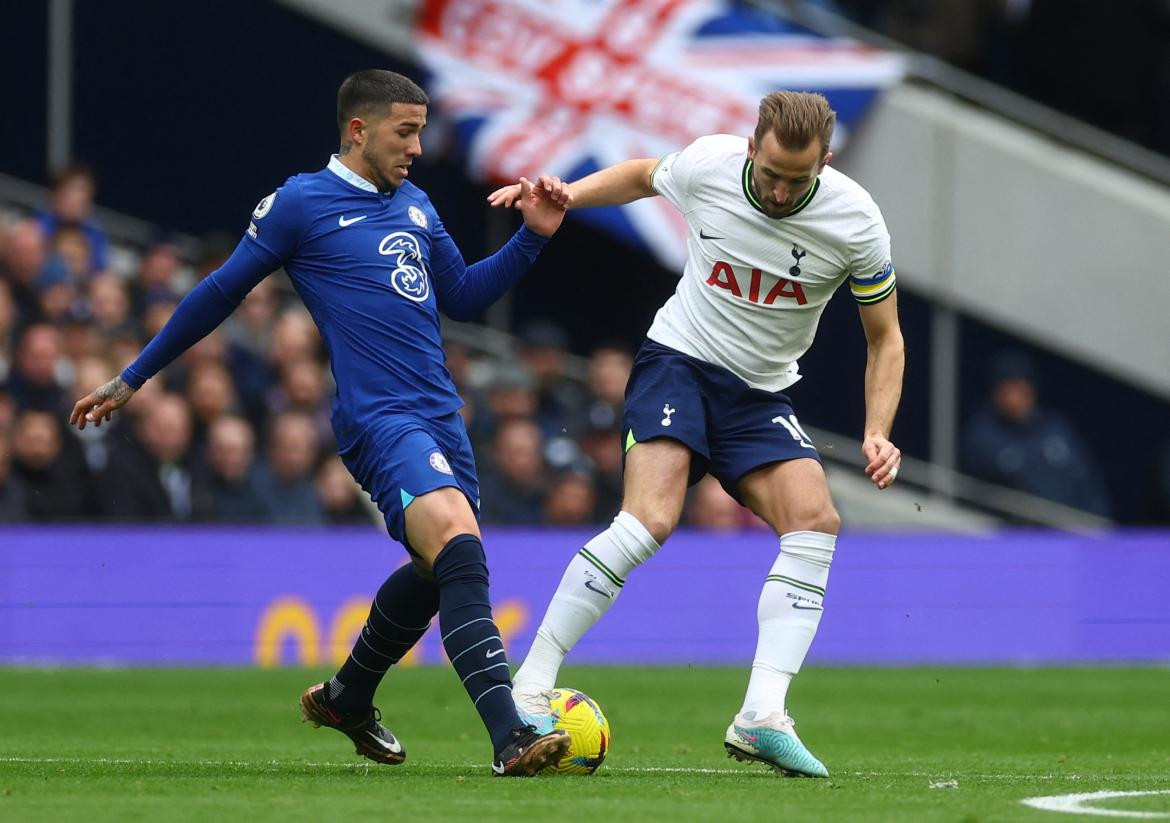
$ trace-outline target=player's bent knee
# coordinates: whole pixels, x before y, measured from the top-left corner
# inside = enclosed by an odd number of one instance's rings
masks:
[[[795,525],[794,531],[810,531],[836,535],[840,531],[841,519],[839,514],[833,505],[829,503],[817,510],[806,514],[798,519]]]
[[[659,509],[639,511],[634,511],[623,507],[623,511],[629,511],[645,529],[658,545],[662,545],[678,526],[681,514]]]

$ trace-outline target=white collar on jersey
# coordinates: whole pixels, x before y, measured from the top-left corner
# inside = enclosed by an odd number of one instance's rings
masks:
[[[326,168],[348,183],[363,190],[374,193],[378,193],[374,184],[357,174],[351,170],[341,162],[338,155],[334,153],[331,157]]]

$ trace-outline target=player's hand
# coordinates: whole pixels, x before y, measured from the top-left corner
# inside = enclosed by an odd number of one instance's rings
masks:
[[[552,194],[542,186],[533,184],[526,178],[521,177],[520,184],[521,190],[519,204],[525,223],[529,230],[548,238],[559,228],[564,218],[566,208],[557,202]]]
[[[901,465],[901,452],[895,445],[886,438],[880,435],[866,435],[862,445],[862,450],[865,457],[869,461],[865,468],[865,472],[879,489],[886,489],[895,481]]]
[[[87,422],[92,422],[97,427],[112,418],[113,412],[125,405],[135,392],[119,375],[93,392],[77,401],[69,417],[70,425],[75,425],[80,429],[84,429]]]
[[[537,182],[537,187],[545,191],[552,201],[566,210],[572,205],[572,197],[567,184],[558,177],[549,175],[541,175]],[[490,194],[487,199],[489,204],[494,207],[520,208],[522,200],[522,184],[517,183],[507,186],[501,187]]]
[[[502,187],[492,192],[487,199],[488,203],[493,207],[516,208],[520,208],[521,184],[517,183]]]

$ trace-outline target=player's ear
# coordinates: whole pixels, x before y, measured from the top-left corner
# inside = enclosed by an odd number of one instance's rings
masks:
[[[756,151],[755,144],[754,135],[748,135],[748,155],[749,159],[754,159]]]
[[[349,121],[345,135],[345,139],[356,145],[362,145],[365,141],[367,134],[367,123],[361,117],[354,117]]]
[[[833,151],[828,151],[825,155],[821,161],[818,171],[823,170],[826,165],[830,162],[833,156]]]

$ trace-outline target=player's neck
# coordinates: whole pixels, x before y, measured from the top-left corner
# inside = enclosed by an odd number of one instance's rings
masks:
[[[348,153],[338,155],[339,162],[352,172],[376,187],[365,164],[361,158],[360,154]]]

